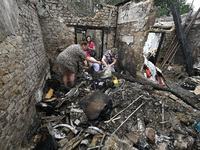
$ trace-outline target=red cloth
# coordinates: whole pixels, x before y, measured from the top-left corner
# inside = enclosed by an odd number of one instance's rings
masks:
[[[92,48],[96,45],[92,42],[88,43],[88,48],[94,49]],[[90,52],[92,51],[90,50],[84,52],[88,55],[87,56],[91,57]]]
[[[165,85],[166,87],[166,85],[162,77],[157,77],[157,79],[158,83],[164,87]]]
[[[88,47],[92,49],[94,49],[92,48],[96,45],[91,41],[92,42],[88,43]]]
[[[90,52],[92,51],[89,50],[84,52],[86,53],[88,57],[91,57]]]
[[[150,70],[149,69],[145,69],[147,77],[150,78],[152,76]]]

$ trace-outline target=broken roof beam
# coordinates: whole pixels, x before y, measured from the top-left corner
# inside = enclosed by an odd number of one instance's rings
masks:
[[[178,3],[174,3],[171,8],[174,21],[176,29],[176,33],[178,37],[178,39],[180,44],[184,59],[185,59],[186,65],[186,70],[189,76],[193,75],[193,68],[192,64],[190,51],[189,51],[186,39],[186,36],[182,27],[181,22],[181,17],[180,15]]]
[[[131,1],[132,0],[127,0],[120,2],[114,5],[117,6],[124,5],[125,4]]]
[[[172,56],[176,54],[173,54],[177,52],[176,51],[177,47],[179,44],[178,40],[177,35],[175,35],[167,51],[163,60],[161,64],[161,70],[167,62],[168,61],[170,60],[168,59],[172,59]],[[184,30],[185,28],[185,27],[188,21],[191,16],[193,11],[190,11],[187,16],[183,25]]]
[[[184,30],[186,31],[184,32],[186,35],[187,36],[190,30],[198,15],[200,11],[200,7],[197,12],[195,14],[192,19],[189,23],[185,28]],[[175,56],[176,53],[180,47],[180,46],[179,42],[177,42],[174,48],[172,49],[174,49],[173,52],[172,57],[171,55],[170,60],[168,57],[168,64],[170,64],[172,60]]]

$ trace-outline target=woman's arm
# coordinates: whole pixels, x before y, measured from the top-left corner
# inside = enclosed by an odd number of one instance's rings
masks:
[[[109,65],[112,66],[115,64],[116,64],[117,60],[118,59],[113,59],[115,60]]]
[[[96,61],[96,60],[89,58],[91,57],[87,57],[83,59],[87,60],[86,61],[94,63],[99,63],[97,64],[101,65],[101,62],[100,61]]]
[[[92,49],[93,50],[95,50],[95,44]]]
[[[106,62],[105,63],[106,57],[104,55],[102,58],[102,63],[107,67],[108,66]]]

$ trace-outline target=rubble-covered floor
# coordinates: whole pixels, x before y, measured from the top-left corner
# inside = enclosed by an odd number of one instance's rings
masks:
[[[174,150],[187,149],[196,150],[200,149],[200,136],[196,125],[200,120],[200,112],[189,105],[188,105],[171,93],[166,91],[156,90],[151,85],[142,85],[138,83],[126,81],[123,79],[118,79],[118,83],[113,87],[109,84],[114,78],[107,79],[104,85],[107,87],[102,90],[103,86],[98,86],[96,90],[92,84],[95,81],[84,78],[81,75],[76,85],[80,88],[74,88],[70,94],[66,95],[67,91],[64,91],[53,84],[49,84],[55,88],[53,96],[52,102],[48,102],[49,100],[44,99],[43,102],[37,103],[38,117],[38,126],[34,126],[29,135],[30,140],[24,143],[25,147],[24,149],[46,149],[50,150],[57,149],[61,150],[68,149],[75,149],[79,150],[86,149],[98,149],[101,144],[101,149],[110,150],[127,150],[131,149],[148,150]],[[98,118],[90,121],[79,105],[83,99],[87,99],[93,92],[102,93],[106,94],[112,102],[111,114],[107,113],[104,118]],[[175,71],[168,76],[167,75],[168,85],[177,91],[182,91],[182,96],[188,96],[189,99],[195,96],[188,91],[181,88],[180,85],[186,79],[184,74],[174,69]],[[73,128],[72,130],[67,127],[52,128],[59,124],[66,124]],[[55,135],[54,129],[64,134]],[[101,104],[96,103],[92,108],[96,108]],[[65,138],[55,139],[59,136],[65,136]],[[46,87],[45,92],[47,93],[50,87]],[[64,99],[67,100],[62,103],[60,102]],[[52,138],[53,137],[50,135],[57,136]]]

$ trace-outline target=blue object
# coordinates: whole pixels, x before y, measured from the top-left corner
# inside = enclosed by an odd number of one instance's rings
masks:
[[[200,122],[197,122],[193,125],[195,125],[198,131],[200,131]]]

